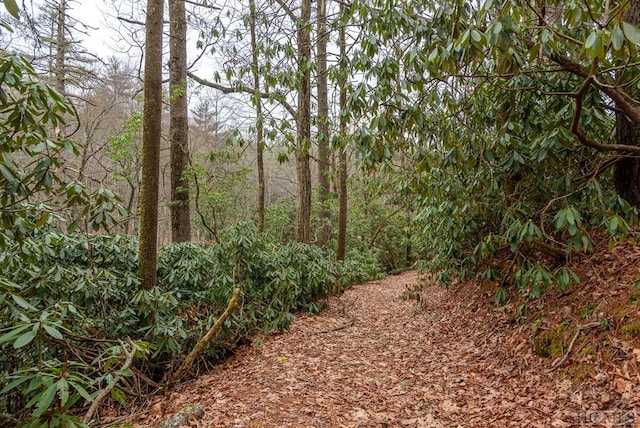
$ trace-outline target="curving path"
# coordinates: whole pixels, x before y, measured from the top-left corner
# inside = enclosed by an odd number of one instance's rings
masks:
[[[289,332],[258,339],[253,346],[242,347],[237,354],[215,368],[213,372],[156,400],[136,422],[137,427],[153,426],[188,404],[200,404],[205,415],[190,426],[205,427],[561,427],[584,426],[590,405],[599,398],[557,373],[546,373],[550,362],[533,356],[526,340],[504,334],[507,318],[495,309],[433,286],[424,290],[421,304],[400,298],[408,287],[417,283],[417,272],[409,272],[402,275],[360,285],[329,301],[329,308],[317,316],[299,316]]]

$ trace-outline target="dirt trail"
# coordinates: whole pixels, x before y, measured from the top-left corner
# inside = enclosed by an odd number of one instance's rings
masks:
[[[156,426],[160,421],[189,404],[200,404],[206,413],[190,426],[206,427],[508,427],[595,426],[584,423],[593,420],[594,404],[603,402],[594,390],[585,391],[559,373],[541,370],[551,364],[532,355],[526,342],[516,342],[503,334],[506,316],[434,286],[424,291],[422,304],[400,298],[407,286],[417,283],[417,272],[409,273],[357,286],[329,301],[329,308],[317,316],[300,316],[289,332],[265,337],[250,346],[244,347],[212,372],[158,399],[148,407],[148,413],[139,417],[136,426]],[[597,416],[618,417],[620,413],[602,407]]]

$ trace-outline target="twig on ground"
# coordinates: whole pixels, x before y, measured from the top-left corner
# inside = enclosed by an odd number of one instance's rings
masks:
[[[329,333],[342,330],[350,327],[354,325],[356,320],[350,317],[349,316],[350,321],[349,322],[339,326],[314,332],[308,333],[308,335],[316,335]]]
[[[568,358],[572,351],[574,345],[581,331],[601,326],[601,322],[595,322],[593,323],[586,324],[577,327],[576,331],[562,359],[552,366],[552,371],[558,368],[563,365]]]

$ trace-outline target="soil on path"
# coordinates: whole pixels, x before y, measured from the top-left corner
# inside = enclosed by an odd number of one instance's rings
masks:
[[[138,419],[135,427],[154,426],[188,404],[199,404],[204,410],[204,416],[190,425],[200,427],[551,427],[596,426],[594,417],[604,426],[627,417],[627,427],[636,425],[626,415],[634,411],[627,396],[624,406],[611,398],[604,400],[596,385],[580,384],[557,371],[550,371],[550,362],[532,354],[529,343],[507,335],[508,316],[464,296],[452,294],[434,285],[423,292],[421,303],[401,298],[418,280],[416,271],[353,287],[341,296],[330,299],[326,310],[315,316],[301,315],[294,321],[290,331],[257,339],[252,346],[245,346],[210,373],[157,398]]]

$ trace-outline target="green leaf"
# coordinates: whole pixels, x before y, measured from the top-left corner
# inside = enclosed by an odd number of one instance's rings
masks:
[[[590,34],[586,40],[584,45],[587,50],[591,49],[592,47],[595,43],[597,39],[597,33],[594,31],[590,33]]]
[[[19,337],[16,340],[13,344],[13,347],[16,349],[20,348],[29,344],[36,337],[38,330],[38,324],[36,324],[31,330],[23,334]]]
[[[585,42],[584,46],[587,54],[593,58],[604,58],[604,44],[602,39],[602,35],[600,30],[594,30],[589,36]]]
[[[121,404],[125,404],[126,402],[126,396],[124,392],[119,388],[113,388],[110,394],[112,399],[113,399],[121,403]]]
[[[563,227],[566,221],[566,210],[560,210],[556,215],[556,222],[555,227],[556,225],[556,231],[560,231]]]
[[[132,369],[125,369],[123,370],[118,370],[118,374],[124,377],[131,377],[133,374],[134,373],[130,370]]]
[[[57,390],[59,394],[59,397],[61,402],[61,406],[65,407],[65,405],[69,399],[69,384],[67,380],[63,378],[60,378],[56,383]]]
[[[0,337],[0,345],[3,345],[5,343],[10,342],[22,332],[27,329],[31,327],[31,325],[30,324],[26,324],[18,327],[12,330]]]
[[[62,339],[63,337],[62,333],[56,328],[52,325],[45,324],[41,324],[46,332],[52,337],[56,339]]]
[[[567,221],[570,225],[574,225],[575,223],[575,219],[574,214],[572,209],[568,209],[566,213],[566,217]]]
[[[4,5],[7,10],[14,18],[18,19],[19,17],[19,9],[17,4],[15,0],[3,0]]]
[[[626,22],[622,22],[622,29],[626,38],[633,44],[640,45],[640,30],[635,26]]]
[[[48,409],[52,402],[56,394],[57,390],[57,383],[52,383],[40,396],[35,411],[33,412],[33,416],[38,417],[42,415]]]
[[[11,183],[15,181],[16,181],[14,174],[4,165],[0,163],[0,174],[4,177],[6,181]]]
[[[15,302],[17,304],[25,310],[34,311],[37,309],[32,305],[30,304],[20,296],[14,294],[10,295]]]
[[[0,395],[2,395],[6,393],[19,386],[27,381],[28,381],[32,378],[29,376],[21,376],[8,384],[0,391]]]
[[[609,228],[608,226],[609,232],[611,235],[615,234],[618,228],[619,222],[618,216],[613,216],[615,217],[612,217],[609,223]]]
[[[76,391],[88,402],[93,402],[94,398],[80,385],[73,382],[73,386]]]
[[[624,43],[624,35],[622,30],[620,26],[616,26],[612,32],[611,37],[611,42],[614,49],[615,50],[620,50],[622,47]]]

